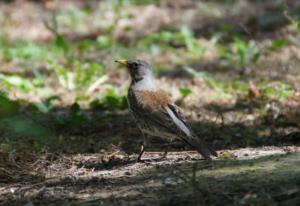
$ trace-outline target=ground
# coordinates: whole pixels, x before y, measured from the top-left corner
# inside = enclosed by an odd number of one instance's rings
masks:
[[[249,148],[229,151],[222,151],[219,159],[210,161],[201,160],[200,155],[194,152],[171,152],[165,160],[154,160],[160,157],[158,153],[147,153],[144,158],[150,162],[135,163],[136,157],[125,156],[117,151],[112,154],[87,154],[72,156],[50,155],[36,161],[30,165],[32,171],[28,174],[21,172],[8,175],[14,183],[1,188],[0,194],[3,200],[2,205],[139,205],[181,205],[185,204],[192,205],[256,205],[257,203],[265,205],[295,205],[299,204],[300,164],[300,147],[287,147],[283,148],[273,147],[265,147],[261,148]]]
[[[148,0],[142,3],[134,0],[90,1],[16,1],[0,2],[0,205],[34,206],[39,205],[300,205],[300,198],[300,44],[299,1],[260,1],[244,0],[238,1]],[[158,83],[182,109],[183,114],[199,138],[204,139],[209,146],[217,150],[219,156],[210,161],[204,160],[181,141],[172,142],[168,157],[162,160],[158,159],[169,144],[159,138],[152,138],[143,163],[136,163],[141,135],[127,109],[126,94],[130,80],[126,71],[115,64],[114,59],[143,59],[151,63]]]

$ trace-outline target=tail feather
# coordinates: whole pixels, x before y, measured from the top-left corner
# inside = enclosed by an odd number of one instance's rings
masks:
[[[213,149],[208,147],[202,140],[196,137],[192,136],[190,137],[186,137],[182,138],[185,142],[195,149],[206,159],[211,159],[211,156],[217,156],[217,153]]]

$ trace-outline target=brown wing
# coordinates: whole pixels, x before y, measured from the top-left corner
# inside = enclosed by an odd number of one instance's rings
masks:
[[[210,154],[216,154],[215,152],[211,152],[199,138],[195,137],[192,130],[181,115],[179,111],[178,107],[172,104],[170,98],[162,98],[166,100],[163,102],[161,98],[157,99],[157,94],[153,94],[144,92],[141,94],[137,93],[137,94],[131,93],[129,91],[129,96],[128,96],[130,108],[135,116],[139,119],[141,119],[159,130],[163,133],[168,133],[183,140],[199,151],[205,158],[209,158]],[[148,102],[141,98],[147,98]]]
[[[144,107],[149,108],[155,109],[158,107],[163,107],[168,105],[172,103],[171,99],[163,90],[160,90],[156,91],[138,91],[134,93],[135,95],[136,101]]]

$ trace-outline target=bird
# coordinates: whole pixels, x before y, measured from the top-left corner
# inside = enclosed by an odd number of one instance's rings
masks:
[[[142,156],[148,144],[148,141],[151,136],[156,136],[171,141],[177,138],[186,143],[196,150],[206,159],[211,159],[211,156],[217,156],[217,153],[206,145],[203,140],[197,137],[196,135],[181,113],[181,109],[176,105],[174,103],[166,92],[159,87],[153,75],[151,66],[146,61],[140,60],[116,60],[115,62],[126,67],[131,77],[131,82],[128,91],[127,98],[129,110],[134,118],[137,126],[141,132],[143,139],[140,152],[137,159],[138,162],[142,162]],[[165,151],[163,157],[167,157],[167,151]]]

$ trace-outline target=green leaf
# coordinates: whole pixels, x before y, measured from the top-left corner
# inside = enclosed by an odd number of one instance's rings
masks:
[[[62,35],[56,35],[55,41],[55,45],[58,47],[63,49],[64,51],[68,51],[70,46],[69,44]]]
[[[80,107],[80,105],[76,102],[70,107],[69,114],[69,121],[70,123],[79,124],[85,121],[86,119],[86,118],[83,112]]]
[[[108,36],[107,36],[101,35],[103,36],[98,36],[97,38],[97,42],[100,49],[106,49],[111,47],[113,43],[113,41],[112,37]]]
[[[192,92],[192,90],[188,87],[181,87],[180,86],[179,91],[183,98],[184,98],[191,94]]]
[[[35,106],[40,112],[44,113],[48,113],[49,111],[49,109],[45,103],[41,102],[38,102],[34,103]]]
[[[272,44],[269,49],[271,50],[275,50],[280,49],[287,45],[289,41],[288,39],[284,38],[280,39],[278,39],[273,41]]]
[[[261,53],[260,52],[256,52],[253,56],[252,60],[254,64],[255,63],[256,63],[260,57]]]
[[[43,113],[47,113],[53,108],[52,101],[56,100],[60,100],[60,97],[55,95],[56,96],[52,96],[48,98],[44,101],[42,102],[38,102],[34,103],[34,105],[39,111]]]
[[[54,140],[55,135],[53,131],[46,127],[45,127],[38,123],[26,117],[20,115],[17,115],[3,119],[0,121],[0,125],[5,125],[5,128],[13,134],[21,137],[30,138],[38,141],[43,142],[46,144],[51,144],[56,143],[52,140]]]
[[[13,116],[17,114],[19,110],[19,104],[16,102],[9,99],[3,95],[0,95],[0,118],[4,118]]]
[[[125,96],[119,94],[119,93],[116,88],[112,87],[108,89],[107,90],[100,99],[95,100],[90,103],[90,106],[94,109],[105,109],[112,110],[119,109],[123,109],[127,108],[127,101]]]
[[[11,87],[17,87],[17,88],[26,92],[30,91],[34,89],[34,87],[31,82],[31,81],[27,79],[20,76],[14,75],[9,76],[7,75],[1,75],[0,73],[0,80],[3,80],[3,82],[6,86]]]

